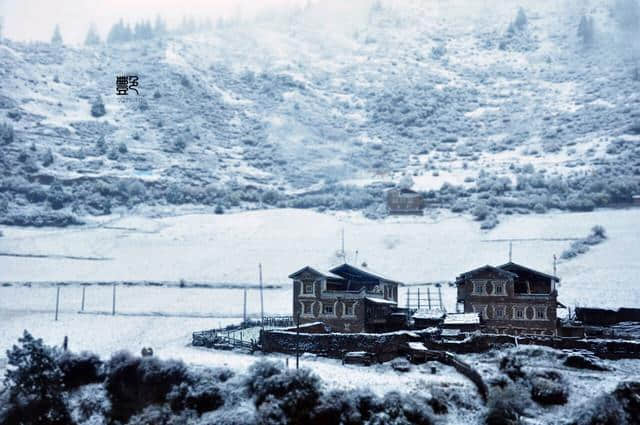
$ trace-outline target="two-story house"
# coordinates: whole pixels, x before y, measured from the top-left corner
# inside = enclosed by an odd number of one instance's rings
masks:
[[[560,281],[558,277],[543,273],[512,262],[497,267],[487,265],[461,274],[456,278],[457,298],[460,309],[466,313],[475,312],[480,314],[483,329],[496,333],[557,335],[556,309],[558,308],[556,283]]]
[[[290,275],[289,278],[293,279],[293,310],[294,318],[300,317],[300,323],[323,322],[335,332],[377,332],[386,330],[391,316],[397,306],[399,282],[387,278],[363,268],[358,268],[345,263],[328,271],[323,271],[307,266]]]

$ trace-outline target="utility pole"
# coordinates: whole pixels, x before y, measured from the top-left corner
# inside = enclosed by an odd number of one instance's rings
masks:
[[[298,310],[297,318],[296,337],[296,370],[300,369],[299,368],[299,343],[300,317],[300,313]]]
[[[509,244],[509,262],[512,262],[512,241],[510,241]]]
[[[259,273],[260,291],[260,295],[261,315],[261,325],[263,331],[264,329],[264,313],[263,292],[263,285],[262,270],[262,266],[260,262],[259,264]]]
[[[441,285],[438,285],[438,292],[440,308],[441,311],[445,311],[444,310],[442,299]]]
[[[246,326],[247,318],[247,288],[245,284],[243,292],[243,325]]]
[[[557,272],[557,258],[555,254],[553,256],[553,275],[556,276]]]
[[[407,309],[410,309],[410,289],[408,286],[407,291]]]
[[[431,309],[431,300],[430,291],[430,287],[427,287],[427,294],[428,304],[428,308]]]
[[[60,286],[57,286],[56,295],[56,302],[55,317],[55,321],[57,321],[58,320],[59,304]]]
[[[419,311],[420,307],[420,289],[418,286],[417,291],[417,308]]]

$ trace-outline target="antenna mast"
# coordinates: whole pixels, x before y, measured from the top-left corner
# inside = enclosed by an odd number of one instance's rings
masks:
[[[263,287],[262,270],[262,266],[260,262],[259,264],[259,273],[260,291],[260,295],[261,315],[261,326],[263,330],[264,328],[264,314],[263,293]]]
[[[512,262],[512,241],[509,241],[509,262]]]

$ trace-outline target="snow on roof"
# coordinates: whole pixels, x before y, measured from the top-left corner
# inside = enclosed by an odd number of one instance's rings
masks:
[[[366,297],[365,298],[366,300],[377,304],[387,304],[394,305],[398,304],[394,301],[388,300],[382,298]]]
[[[428,350],[424,345],[423,343],[419,342],[408,342],[408,345],[411,350],[420,351],[428,351]]]
[[[347,277],[343,276],[345,269],[349,269],[356,273],[366,275],[372,278],[386,281],[397,284],[403,287],[403,283],[384,276],[384,275],[374,271],[367,266],[366,268],[359,268],[347,263],[344,263],[331,269],[330,268],[330,272],[335,274],[339,274],[345,278]]]
[[[449,314],[445,317],[444,322],[445,325],[460,325],[479,324],[480,322],[479,313],[457,313],[455,314]]]
[[[415,319],[441,319],[445,315],[445,311],[439,308],[427,308],[423,309],[419,309],[411,316]]]

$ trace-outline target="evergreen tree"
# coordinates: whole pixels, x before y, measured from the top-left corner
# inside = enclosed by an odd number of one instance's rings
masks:
[[[4,384],[9,393],[8,423],[14,423],[54,425],[62,425],[71,423],[71,419],[64,403],[62,395],[64,389],[62,373],[55,359],[55,353],[53,349],[43,344],[42,339],[36,339],[25,330],[22,338],[18,340],[19,344],[12,347],[7,353],[8,364],[12,367],[6,370]]]
[[[96,28],[95,24],[91,24],[87,33],[85,40],[85,45],[90,46],[95,45],[99,45],[101,41]]]
[[[593,43],[594,35],[594,25],[592,17],[588,17],[583,15],[581,18],[578,28],[578,35],[582,40],[582,41],[585,46],[589,46]]]
[[[121,43],[131,41],[133,37],[133,34],[129,25],[127,23],[126,26],[121,18],[117,23],[113,25],[107,37],[107,42],[111,44],[116,43]]]
[[[161,36],[165,35],[167,31],[167,27],[165,22],[160,15],[156,16],[155,24],[153,30],[155,36]]]
[[[63,44],[62,36],[61,35],[60,28],[58,24],[56,24],[53,35],[51,41],[52,44],[61,45]]]

